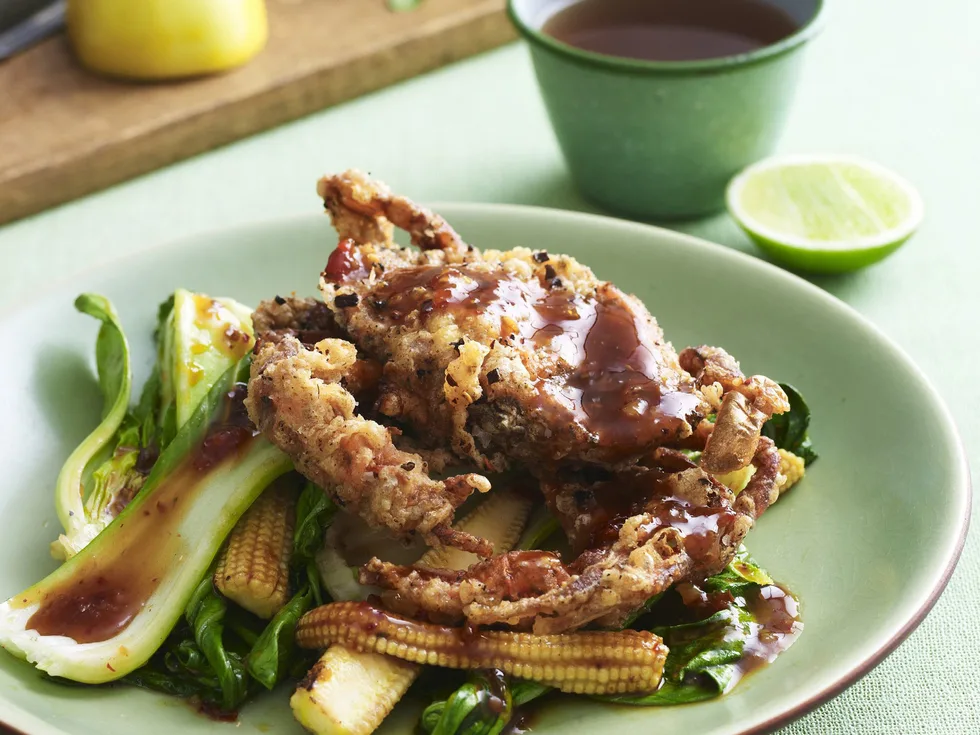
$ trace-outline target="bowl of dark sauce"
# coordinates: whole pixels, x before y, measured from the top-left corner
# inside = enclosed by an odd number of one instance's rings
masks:
[[[804,45],[818,33],[823,15],[824,0],[508,0],[510,17],[529,44],[536,75],[552,125],[575,182],[584,195],[599,206],[627,216],[646,219],[674,219],[701,216],[723,208],[725,184],[745,166],[773,152],[793,99]]]

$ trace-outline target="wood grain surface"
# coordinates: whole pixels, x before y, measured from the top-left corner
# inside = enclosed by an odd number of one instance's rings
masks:
[[[78,67],[64,37],[53,38],[0,66],[0,223],[17,219],[312,112],[502,44],[515,37],[500,0],[425,0],[414,12],[392,13],[382,0],[269,0],[270,38],[264,53],[244,67],[225,74],[175,83],[139,84],[100,78]]]

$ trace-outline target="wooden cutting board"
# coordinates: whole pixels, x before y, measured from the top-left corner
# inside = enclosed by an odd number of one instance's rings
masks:
[[[0,65],[0,223],[19,218],[390,84],[505,43],[515,37],[500,0],[425,0],[412,12],[392,13],[383,0],[268,0],[270,39],[264,52],[247,66],[221,75],[174,83],[138,84],[102,79],[78,67],[63,37],[54,38]]]

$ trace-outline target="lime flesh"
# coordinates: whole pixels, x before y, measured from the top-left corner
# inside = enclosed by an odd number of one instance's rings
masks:
[[[727,194],[728,208],[735,220],[773,259],[796,269],[817,272],[840,272],[852,270],[877,262],[893,252],[911,236],[921,222],[923,209],[921,199],[910,184],[892,172],[874,163],[846,156],[788,156],[767,159],[748,168],[730,183]]]

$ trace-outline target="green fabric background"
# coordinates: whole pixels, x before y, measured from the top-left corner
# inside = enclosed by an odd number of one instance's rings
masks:
[[[538,95],[525,48],[515,45],[330,110],[23,221],[0,228],[0,312],[15,305],[21,297],[114,256],[203,230],[319,209],[313,187],[317,175],[351,166],[365,168],[416,199],[510,202],[590,210],[572,189]],[[845,152],[866,155],[906,175],[920,190],[927,206],[922,231],[891,259],[862,273],[812,279],[865,314],[907,350],[938,387],[956,416],[975,477],[980,466],[980,386],[974,369],[980,360],[980,239],[976,227],[980,196],[980,5],[970,0],[837,0],[831,4],[826,31],[812,46],[781,150],[795,152]],[[884,663],[846,693],[786,729],[785,733],[881,733],[922,734],[976,732],[980,726],[980,603],[980,542],[973,532],[948,589],[925,623]],[[725,214],[676,228],[758,255]],[[16,347],[7,345],[4,359],[16,359]]]

